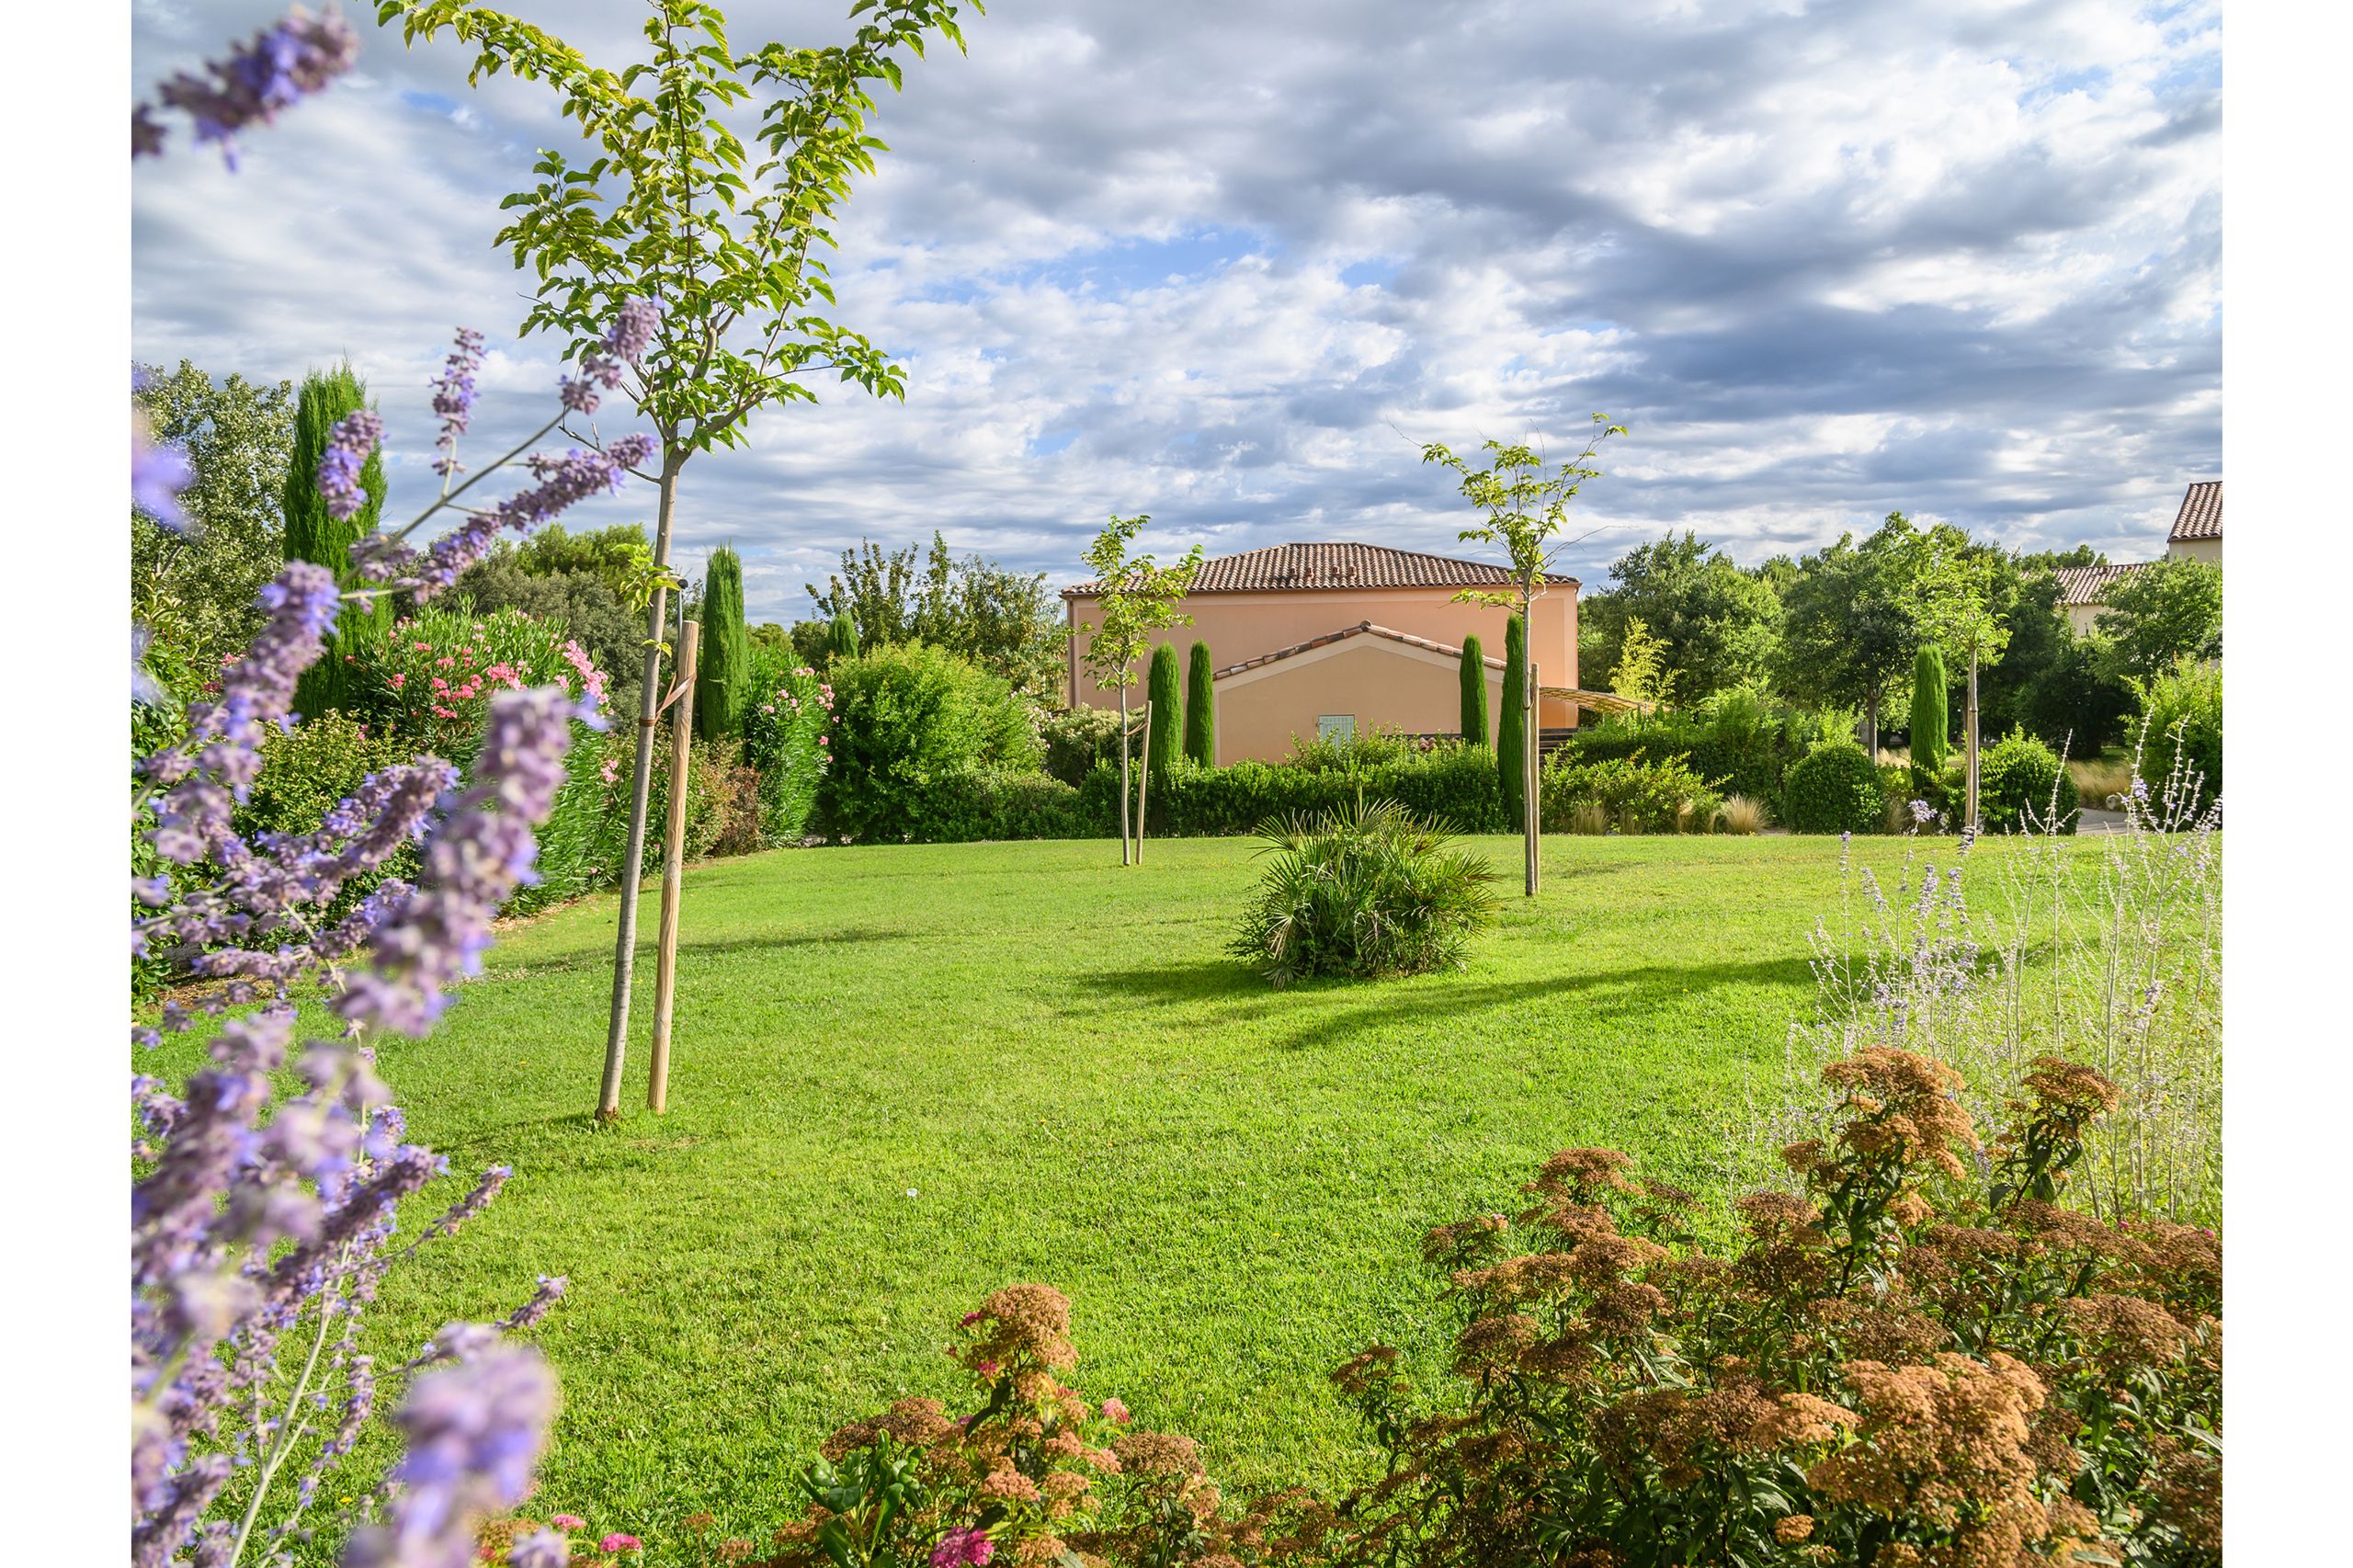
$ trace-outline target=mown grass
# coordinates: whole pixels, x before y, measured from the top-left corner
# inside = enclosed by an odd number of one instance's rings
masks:
[[[617,899],[594,898],[508,930],[433,1039],[386,1045],[380,1063],[410,1114],[411,1135],[451,1156],[450,1196],[485,1164],[511,1162],[517,1175],[492,1210],[389,1283],[379,1332],[396,1349],[452,1318],[498,1315],[542,1273],[569,1275],[571,1293],[538,1335],[562,1371],[566,1404],[539,1502],[661,1541],[699,1508],[747,1533],[778,1522],[795,1471],[834,1426],[906,1394],[959,1392],[942,1351],[957,1316],[998,1285],[1043,1280],[1074,1300],[1082,1390],[1123,1396],[1143,1424],[1194,1435],[1230,1489],[1347,1481],[1369,1455],[1324,1374],[1377,1338],[1427,1355],[1439,1335],[1435,1286],[1416,1259],[1427,1226],[1505,1204],[1545,1153],[1581,1143],[1624,1148],[1649,1172],[1711,1193],[1747,1074],[1777,1074],[1789,1019],[1811,1006],[1806,932],[1837,897],[1836,842],[1804,838],[1548,839],[1546,890],[1532,904],[1511,893],[1463,972],[1369,984],[1312,983],[1278,994],[1223,950],[1254,870],[1245,840],[1154,842],[1135,871],[1105,842],[801,850],[710,863],[688,872],[669,1114],[642,1110],[647,960],[623,1122],[594,1122]],[[1517,841],[1475,840],[1515,879]],[[1867,862],[1893,863],[1904,845],[1857,841]]]

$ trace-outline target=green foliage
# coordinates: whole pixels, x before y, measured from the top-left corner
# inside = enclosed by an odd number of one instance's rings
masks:
[[[1479,637],[1472,634],[1466,636],[1461,652],[1460,670],[1461,699],[1460,736],[1467,744],[1487,745],[1491,739],[1488,689],[1483,653]]]
[[[1048,714],[1040,723],[1040,738],[1043,750],[1043,767],[1049,775],[1075,789],[1097,765],[1117,770],[1122,722],[1117,711],[1081,707]]]
[[[1875,713],[1917,643],[1915,579],[1924,562],[1925,541],[1901,512],[1890,514],[1881,527],[1858,544],[1850,535],[1799,562],[1783,597],[1783,618],[1775,669],[1783,689],[1802,701],[1859,703]]]
[[[1961,668],[1973,663],[1981,672],[1998,664],[2009,641],[2010,613],[2015,604],[2015,574],[2006,555],[1996,547],[1974,544],[1953,528],[1938,528],[1928,536],[1927,551],[1914,585],[1920,634],[1939,643]]]
[[[490,695],[500,689],[562,684],[574,697],[606,698],[606,677],[560,623],[542,621],[512,608],[479,613],[464,599],[443,596],[393,625],[382,639],[358,651],[346,669],[356,710],[414,749],[423,748],[462,765],[470,761],[487,718]]]
[[[365,386],[347,362],[329,371],[313,370],[304,378],[296,399],[290,448],[281,497],[285,560],[310,561],[347,580],[351,572],[350,547],[377,529],[386,490],[381,451],[369,453],[359,477],[365,504],[348,519],[333,517],[317,487],[316,472],[334,426],[347,415],[369,405]],[[295,710],[303,714],[351,708],[358,699],[349,680],[350,653],[363,655],[381,638],[392,617],[389,595],[363,602],[345,602],[320,659],[302,673],[296,688]]]
[[[1909,750],[1914,765],[1933,776],[1941,773],[1951,750],[1949,734],[1950,683],[1940,649],[1933,643],[1922,643],[1915,656],[1909,722]]]
[[[1426,443],[1421,460],[1441,464],[1457,474],[1459,492],[1487,521],[1459,531],[1460,541],[1500,544],[1506,551],[1514,585],[1510,594],[1465,589],[1456,599],[1514,608],[1525,615],[1541,590],[1552,556],[1563,543],[1569,506],[1586,482],[1603,474],[1590,463],[1609,437],[1628,435],[1626,427],[1608,424],[1604,414],[1595,413],[1590,422],[1598,428],[1577,456],[1552,470],[1538,449],[1488,438],[1480,447],[1490,458],[1485,469],[1477,471],[1443,443]]]
[[[1302,978],[1332,974],[1360,979],[1463,967],[1468,941],[1493,921],[1495,872],[1484,858],[1453,846],[1443,830],[1392,801],[1376,800],[1340,811],[1268,820],[1258,828],[1265,853],[1272,858],[1244,915],[1231,950],[1255,964],[1278,990]]]
[[[2211,562],[2185,557],[2168,557],[2146,564],[2113,585],[2096,625],[2108,642],[2106,667],[2117,678],[2147,680],[2169,670],[2183,659],[2200,664],[2222,658],[2222,590],[2221,567]]]
[[[917,546],[887,552],[869,540],[844,552],[824,593],[810,584],[805,589],[824,615],[850,622],[859,645],[872,647],[915,639],[946,647],[1005,679],[1017,691],[1042,697],[1064,685],[1062,631],[1055,597],[1045,585],[1045,574],[1013,573],[976,554],[954,560],[941,534],[935,530],[923,572],[916,572]]]
[[[1679,675],[1667,665],[1668,644],[1651,633],[1645,623],[1638,617],[1627,618],[1617,660],[1608,677],[1610,692],[1637,703],[1668,704],[1673,701]]]
[[[744,759],[756,772],[762,843],[770,846],[799,844],[808,830],[821,779],[829,760],[832,687],[798,658],[789,644],[769,644],[754,652],[745,733]]]
[[[1188,659],[1185,709],[1184,756],[1202,768],[1216,766],[1214,671],[1211,651],[1206,642],[1196,640],[1191,645]]]
[[[415,752],[392,733],[340,713],[326,713],[302,721],[285,732],[266,735],[261,747],[262,767],[233,819],[237,831],[246,837],[264,833],[313,832],[330,809],[353,794],[370,772],[411,759]]]
[[[2141,709],[2131,726],[2142,748],[2139,773],[2161,808],[2170,794],[2185,818],[2204,810],[2221,796],[2222,786],[2222,680],[2220,664],[2181,664],[2146,682],[2132,683]]]
[[[1506,622],[1505,676],[1495,753],[1500,797],[1506,821],[1516,824],[1525,819],[1525,780],[1529,739],[1527,733],[1527,647],[1525,623],[1516,613]]]
[[[606,587],[614,600],[639,617],[641,626],[655,585],[665,575],[654,567],[653,546],[641,524],[619,524],[580,534],[569,534],[559,522],[540,527],[511,547],[515,562],[521,573],[537,577],[593,576]]]
[[[908,641],[913,637],[916,591],[915,546],[887,551],[870,540],[862,540],[858,546],[842,551],[838,571],[829,576],[826,591],[820,593],[813,584],[803,587],[820,611],[838,625],[847,623],[851,635],[848,655],[854,656],[859,648],[875,648]]]
[[[1163,642],[1155,647],[1149,665],[1147,693],[1151,707],[1151,722],[1145,760],[1148,778],[1154,788],[1164,786],[1177,758],[1182,755],[1183,712],[1176,653],[1173,645]]]
[[[1564,747],[1546,758],[1540,776],[1540,806],[1544,832],[1576,832],[1582,823],[1598,820],[1607,829],[1627,834],[1706,832],[1711,830],[1722,799],[1681,756],[1650,762],[1639,750],[1630,756],[1586,762]]]
[[[1596,669],[1616,669],[1627,628],[1636,619],[1665,645],[1675,691],[1688,701],[1724,687],[1755,683],[1772,667],[1780,631],[1781,603],[1762,575],[1743,570],[1726,553],[1688,531],[1641,545],[1618,559],[1609,568],[1613,586],[1581,602],[1580,616],[1590,634],[1585,654]]]
[[[1131,666],[1148,651],[1152,633],[1170,627],[1192,624],[1192,617],[1179,608],[1204,556],[1198,543],[1174,566],[1164,568],[1149,554],[1129,557],[1128,547],[1151,518],[1142,513],[1131,519],[1115,516],[1093,541],[1084,558],[1100,585],[1097,604],[1103,624],[1080,623],[1076,631],[1089,639],[1082,663],[1099,687],[1131,687],[1138,677]]]
[[[921,642],[870,650],[829,670],[835,698],[831,766],[819,788],[818,811],[827,832],[864,840],[892,838],[929,839],[971,776],[989,767],[1030,768],[1038,762],[1038,744],[1027,706],[1004,681],[947,650]]]
[[[860,651],[859,637],[854,621],[848,615],[835,615],[828,624],[825,645],[825,665],[828,668],[834,661],[857,658]]]
[[[1792,767],[1786,777],[1782,819],[1792,832],[1805,834],[1871,833],[1882,830],[1888,799],[1875,763],[1858,744],[1843,742],[1819,746]]]
[[[543,557],[535,562],[529,547],[539,541],[536,534],[517,547],[504,545],[461,574],[445,598],[469,601],[479,615],[509,610],[563,630],[613,681],[608,708],[614,713],[633,713],[646,637],[646,619],[642,602],[633,607],[615,589],[613,574],[592,565],[547,566]]]
[[[1169,837],[1246,835],[1269,817],[1337,811],[1359,798],[1394,800],[1413,812],[1458,832],[1498,832],[1512,826],[1500,809],[1493,755],[1487,748],[1448,742],[1407,744],[1393,736],[1356,742],[1344,751],[1326,750],[1330,743],[1312,743],[1281,765],[1250,759],[1215,769],[1181,765],[1148,796],[1151,832]],[[1094,831],[1110,833],[1117,819],[1117,773],[1108,765],[1082,781],[1081,795]]]
[[[144,367],[132,400],[156,441],[178,445],[188,456],[195,475],[178,500],[192,527],[176,534],[134,509],[131,516],[131,613],[134,623],[149,627],[159,648],[175,650],[195,668],[216,671],[225,656],[243,651],[263,622],[256,594],[278,571],[285,559],[280,499],[292,438],[291,384],[258,385],[233,373],[219,382],[185,359],[174,371]]]
[[[740,735],[753,692],[748,633],[745,614],[741,560],[730,547],[713,551],[706,569],[700,617],[701,629],[695,683],[695,722],[698,734],[708,742]]]
[[[2080,803],[2078,787],[2055,751],[2018,729],[1980,755],[1980,812],[1984,826],[1989,832],[2039,831],[2074,833]]]
[[[1789,768],[1822,743],[1851,739],[1856,720],[1851,710],[1790,709],[1746,686],[1722,689],[1687,710],[1662,710],[1646,715],[1620,715],[1578,732],[1563,747],[1576,761],[1594,762],[1644,754],[1661,760],[1680,757],[1715,788],[1779,809]]]

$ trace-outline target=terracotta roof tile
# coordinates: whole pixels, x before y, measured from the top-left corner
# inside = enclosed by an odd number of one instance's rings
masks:
[[[1354,542],[1284,544],[1205,561],[1193,585],[1194,593],[1410,587],[1508,587],[1513,580],[1505,566]],[[1092,595],[1100,584],[1088,581],[1062,590],[1064,597]],[[1544,582],[1552,586],[1576,586],[1577,578],[1548,574]]]
[[[2062,568],[2055,573],[2060,587],[2060,603],[2063,607],[2082,608],[2104,605],[2109,589],[2120,579],[2143,569],[2149,562],[2131,562],[2104,565]]]
[[[1365,621],[1286,647],[1214,671],[1214,678],[1222,678],[1357,636],[1370,634],[1420,648],[1460,660],[1461,648]],[[1483,661],[1486,666],[1501,670],[1506,665],[1501,658],[1487,656]]]
[[[2222,534],[2222,481],[2192,483],[2188,485],[2167,542],[2219,540]]]

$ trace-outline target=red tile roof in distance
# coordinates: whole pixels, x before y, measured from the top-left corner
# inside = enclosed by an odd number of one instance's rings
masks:
[[[1351,542],[1285,544],[1205,561],[1195,580],[1193,592],[1207,593],[1419,587],[1509,587],[1513,578],[1502,565]],[[1091,596],[1100,588],[1098,582],[1086,582],[1062,590],[1064,597]],[[1549,573],[1543,580],[1550,586],[1576,586],[1578,579]]]
[[[2189,483],[2167,542],[2219,540],[2222,533],[2222,481]]]
[[[2149,562],[2063,568],[2054,573],[2060,586],[2060,602],[2063,607],[2089,607],[2106,604],[2108,591],[2120,579],[2143,569]]]

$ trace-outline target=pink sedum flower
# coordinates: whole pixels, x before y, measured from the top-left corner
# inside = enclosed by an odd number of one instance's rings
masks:
[[[550,1524],[554,1528],[566,1530],[571,1530],[584,1528],[587,1522],[584,1517],[567,1513],[559,1513],[551,1517]]]
[[[639,1550],[642,1544],[639,1537],[622,1532],[611,1532],[603,1537],[598,1543],[600,1551],[610,1552]]]
[[[1116,1424],[1126,1425],[1131,1420],[1131,1413],[1120,1399],[1113,1397],[1105,1401],[1101,1406],[1102,1414]]]

